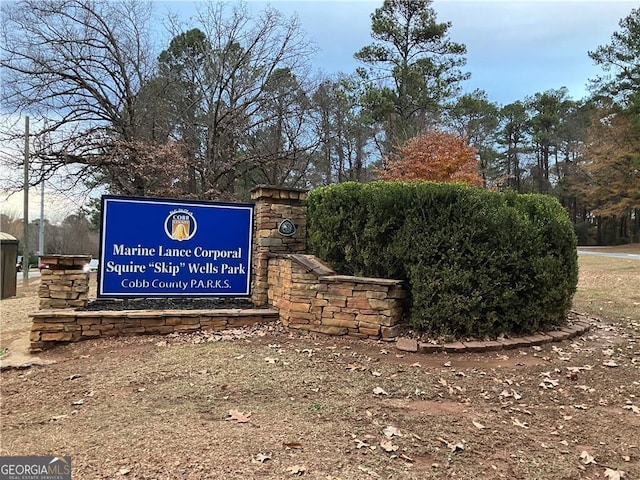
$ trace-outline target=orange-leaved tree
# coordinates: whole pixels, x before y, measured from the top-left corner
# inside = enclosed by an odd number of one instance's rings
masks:
[[[381,178],[385,180],[404,181],[421,181],[454,182],[480,186],[484,184],[479,172],[479,163],[476,149],[468,145],[464,138],[453,134],[436,130],[432,130],[412,138],[400,149],[398,153],[387,159],[386,165],[380,172]]]

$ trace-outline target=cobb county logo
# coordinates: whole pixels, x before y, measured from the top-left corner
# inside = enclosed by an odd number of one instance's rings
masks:
[[[170,212],[165,221],[165,232],[169,238],[178,241],[182,241],[192,239],[197,230],[197,223],[193,213],[185,209],[177,209]]]

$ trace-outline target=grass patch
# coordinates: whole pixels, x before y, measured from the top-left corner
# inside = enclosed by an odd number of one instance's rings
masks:
[[[640,283],[640,261],[631,259],[623,259],[583,255],[579,259],[579,276],[578,289],[573,300],[573,308],[578,311],[584,312],[616,322],[627,324],[631,322],[636,323],[640,322],[640,291],[638,287]]]

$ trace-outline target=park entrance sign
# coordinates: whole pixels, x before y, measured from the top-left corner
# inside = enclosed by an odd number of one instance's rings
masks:
[[[124,298],[131,297],[169,297],[248,296],[250,292],[250,268],[252,239],[253,205],[112,196],[102,196],[100,262],[98,297]]]

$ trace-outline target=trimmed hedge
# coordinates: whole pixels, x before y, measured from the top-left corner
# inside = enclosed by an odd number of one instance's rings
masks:
[[[406,280],[409,292],[409,312],[413,328],[435,335],[493,337],[503,334],[524,334],[546,329],[565,321],[577,283],[577,262],[576,239],[571,222],[559,202],[552,197],[535,194],[498,193],[456,184],[384,182],[367,183],[344,183],[312,190],[308,197],[308,247],[310,252],[330,263],[339,273]]]

